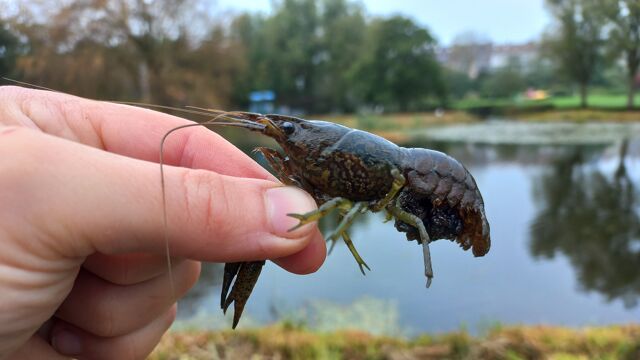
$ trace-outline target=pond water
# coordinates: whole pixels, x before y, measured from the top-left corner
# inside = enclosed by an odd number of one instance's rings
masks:
[[[493,324],[548,324],[574,326],[640,322],[640,203],[638,187],[640,183],[640,141],[633,131],[623,132],[629,140],[611,137],[599,144],[593,141],[583,144],[536,144],[532,140],[523,145],[493,143],[482,145],[482,138],[462,137],[463,141],[416,140],[406,146],[422,146],[444,151],[463,162],[473,174],[483,195],[491,228],[492,248],[485,257],[477,258],[447,240],[436,241],[431,247],[435,277],[431,287],[426,290],[420,247],[395,230],[392,222],[384,224],[381,217],[371,216],[353,226],[351,234],[357,248],[372,270],[363,277],[346,246],[338,244],[321,269],[315,274],[300,276],[289,274],[272,263],[267,263],[245,311],[247,316],[239,324],[264,323],[282,318],[295,318],[322,327],[330,317],[330,323],[370,329],[374,332],[412,334],[420,332],[443,332],[465,327],[475,333]],[[219,320],[220,264],[205,268],[204,276],[180,309],[180,319],[192,319],[208,315],[207,326],[228,326],[229,319]]]

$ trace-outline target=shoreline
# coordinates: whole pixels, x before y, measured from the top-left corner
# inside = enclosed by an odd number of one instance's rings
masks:
[[[386,336],[377,336],[358,330],[343,330],[332,332],[316,332],[299,325],[283,322],[278,324],[260,328],[232,330],[190,330],[172,331],[165,335],[159,345],[150,356],[150,360],[171,359],[233,359],[237,358],[300,359],[494,359],[498,358],[517,359],[542,358],[571,359],[598,358],[633,359],[640,358],[640,325],[636,324],[575,328],[551,326],[495,326],[479,336],[471,336],[464,330],[439,335],[425,334],[409,339]]]

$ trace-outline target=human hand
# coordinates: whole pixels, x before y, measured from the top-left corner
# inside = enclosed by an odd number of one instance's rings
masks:
[[[175,290],[172,295],[166,260],[158,160],[160,138],[170,129],[188,123],[182,119],[144,109],[84,99],[63,94],[13,87],[0,87],[0,358],[42,359],[77,358],[142,359],[152,350],[175,317],[175,303],[195,282],[199,274],[199,261],[227,262],[272,259],[286,270],[296,273],[309,273],[318,269],[326,255],[324,241],[315,225],[307,225],[291,232],[286,231],[298,222],[286,213],[303,213],[315,209],[315,204],[309,195],[297,189],[283,186],[252,160],[216,134],[200,127],[179,130],[167,139],[164,150],[168,222],[167,231]]]

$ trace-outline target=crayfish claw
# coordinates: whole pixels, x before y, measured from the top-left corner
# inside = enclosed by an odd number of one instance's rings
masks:
[[[306,214],[302,214],[288,213],[287,216],[300,220],[301,222],[306,220]]]
[[[255,261],[253,262],[229,263],[233,265],[229,267],[229,274],[231,274],[235,263],[239,265],[236,273],[234,276],[236,278],[230,293],[224,298],[226,294],[224,288],[225,284],[223,280],[223,301],[220,303],[224,313],[233,302],[234,306],[234,315],[232,328],[235,329],[240,319],[247,301],[258,279],[265,261]],[[225,267],[225,281],[227,277],[227,264]]]
[[[318,220],[325,215],[321,212],[317,210],[308,213],[302,214],[289,213],[287,216],[294,218],[300,221],[298,224],[288,230],[290,232],[295,230],[305,225],[314,221]]]
[[[319,220],[328,214],[334,209],[343,207],[350,208],[352,203],[350,200],[339,197],[336,197],[324,203],[317,209],[313,211],[303,214],[295,214],[291,213],[286,215],[296,219],[300,220],[300,223],[289,230],[292,231],[306,224]]]
[[[226,314],[226,309],[225,305],[230,287],[239,270],[242,263],[238,262],[234,263],[226,263],[224,269],[223,282],[222,286],[221,295],[220,306]]]
[[[300,221],[299,223],[288,230],[288,232],[294,231],[295,230],[312,221],[311,219],[311,221],[307,219],[306,214],[298,214],[290,213],[286,215],[293,218],[294,218]]]

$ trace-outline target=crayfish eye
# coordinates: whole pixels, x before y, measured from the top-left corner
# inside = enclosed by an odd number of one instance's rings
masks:
[[[295,131],[295,127],[293,123],[289,122],[283,122],[280,126],[280,127],[286,135],[290,135]]]

